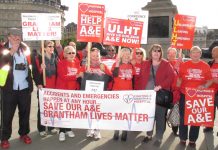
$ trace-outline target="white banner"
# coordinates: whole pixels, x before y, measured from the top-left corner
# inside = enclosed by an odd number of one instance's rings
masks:
[[[22,20],[22,25],[23,39],[24,41],[39,40],[61,40],[61,16],[60,14],[44,13],[23,13],[21,14]]]
[[[70,128],[97,129],[118,130],[141,131],[149,131],[153,129],[154,118],[155,112],[155,102],[156,92],[152,90],[130,91],[105,91],[99,92],[77,91],[70,90],[50,89],[43,89],[39,90],[40,110],[41,120],[41,124],[47,126]]]
[[[141,44],[147,44],[147,39],[148,31],[147,33],[148,29],[148,21],[149,13],[150,12],[146,11],[142,10],[144,11],[136,11],[128,14],[127,17],[129,20],[143,21],[143,29],[142,33]]]

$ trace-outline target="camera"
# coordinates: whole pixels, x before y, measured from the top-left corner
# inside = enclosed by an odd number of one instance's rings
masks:
[[[26,64],[22,63],[18,64],[15,65],[15,70],[26,70]]]

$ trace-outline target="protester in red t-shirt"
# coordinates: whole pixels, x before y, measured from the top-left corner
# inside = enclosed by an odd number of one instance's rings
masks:
[[[168,61],[164,59],[163,58],[163,53],[162,46],[158,44],[153,44],[150,49],[149,52],[149,56],[148,60],[142,63],[142,65],[140,74],[138,78],[139,82],[138,86],[140,90],[153,90],[157,92],[161,89],[171,90],[169,89],[171,88],[175,75],[175,74],[172,67]],[[161,145],[164,132],[165,132],[166,126],[166,116],[167,108],[156,104],[155,114],[156,130],[156,140],[153,144],[158,147]],[[153,130],[147,132],[147,136],[143,139],[143,142],[147,143],[152,140]]]
[[[142,64],[145,60],[146,58],[146,54],[145,49],[141,48],[137,48],[135,52],[135,55],[133,52],[133,57],[131,61],[132,65],[135,67],[136,75],[134,78],[134,84],[133,86],[134,90],[139,90],[139,87],[137,87],[141,84],[139,83],[140,81],[138,79],[138,75],[140,75],[141,68]]]
[[[114,83],[113,84],[112,90],[132,90],[133,88],[133,78],[135,74],[135,69],[131,63],[130,64],[131,58],[131,49],[127,48],[123,48],[118,52],[119,56],[117,58],[116,62],[113,64],[112,69]],[[121,139],[122,141],[126,141],[127,137],[127,131],[123,131],[122,134]],[[119,138],[119,132],[120,131],[116,130],[113,138],[114,140],[118,140]]]
[[[76,54],[76,50],[75,47],[70,46],[66,46],[63,53],[64,59],[58,62],[57,67],[57,80],[56,87],[57,89],[72,90],[79,90],[79,85],[77,81],[78,76],[79,78],[80,64],[76,62],[75,58]],[[73,137],[75,136],[73,132],[70,128],[60,128],[59,135],[59,141],[65,141],[65,132],[69,137]]]
[[[196,143],[195,143],[198,138],[200,126],[190,126],[189,135],[188,132],[188,126],[184,125],[184,121],[185,101],[185,88],[187,87],[196,88],[200,88],[200,89],[204,88],[208,88],[212,83],[212,78],[210,69],[209,65],[201,60],[200,59],[202,53],[201,49],[197,46],[193,46],[190,51],[190,56],[191,60],[185,62],[180,66],[179,77],[177,81],[177,85],[181,92],[179,104],[180,118],[179,134],[180,140],[180,144],[185,145],[186,145],[186,141],[188,138],[188,134],[189,136],[189,146],[192,147],[196,147]]]
[[[180,53],[178,59],[176,58],[177,54],[177,50],[175,48],[169,47],[167,51],[167,58],[168,60],[172,66],[175,72],[175,76],[171,89],[173,93],[173,104],[178,103],[178,102],[180,98],[180,92],[178,88],[176,87],[177,77],[178,79],[179,66],[180,66],[182,62],[182,58]],[[178,136],[177,131],[178,133],[178,126],[172,126],[172,130],[175,136]]]
[[[213,48],[212,51],[212,56],[213,60],[208,62],[208,63],[210,66],[211,71],[213,80],[213,84],[209,87],[212,88],[214,89],[216,94],[215,93],[214,107],[215,105],[214,110],[214,120],[215,118],[216,110],[218,106],[218,46],[217,46]],[[213,131],[213,128],[211,127],[207,127],[202,131],[206,132],[210,132]]]

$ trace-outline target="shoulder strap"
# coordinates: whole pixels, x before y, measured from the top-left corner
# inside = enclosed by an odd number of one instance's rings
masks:
[[[154,73],[154,69],[152,63],[151,64],[152,74],[155,87],[156,85],[155,77]]]
[[[214,64],[214,59],[213,61],[209,61],[208,63],[210,67]]]

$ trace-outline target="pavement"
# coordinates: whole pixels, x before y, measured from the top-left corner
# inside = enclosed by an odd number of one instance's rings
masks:
[[[155,140],[155,132],[154,137],[151,142],[147,143],[142,143],[143,137],[144,139],[145,132],[128,132],[128,138],[126,142],[118,141],[113,141],[113,131],[105,130],[101,130],[102,139],[96,141],[92,139],[86,139],[86,130],[78,129],[73,129],[76,136],[73,138],[68,138],[66,135],[66,141],[60,143],[58,139],[58,134],[54,135],[49,135],[45,138],[41,138],[37,130],[37,110],[38,104],[36,96],[36,87],[32,94],[32,98],[30,122],[31,129],[30,136],[32,139],[32,144],[27,145],[23,143],[23,142],[19,140],[18,129],[19,126],[18,121],[18,112],[16,111],[13,122],[13,130],[12,135],[10,139],[10,143],[11,145],[10,150],[73,150],[131,150],[145,150],[143,149],[152,150],[191,150],[194,149],[188,146],[184,147],[179,144],[179,138],[173,135],[171,128],[167,127],[166,132],[165,130],[164,137],[162,143],[159,148],[153,145]],[[203,127],[201,127],[199,137],[196,143],[196,150],[218,150],[218,136],[216,135],[218,131],[217,127],[214,128],[214,132],[208,133],[203,133]],[[215,125],[218,125],[218,121],[215,121]]]

